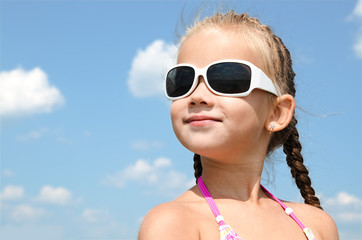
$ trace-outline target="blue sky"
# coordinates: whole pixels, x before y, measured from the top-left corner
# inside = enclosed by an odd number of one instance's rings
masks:
[[[116,239],[125,240],[136,239],[140,222],[148,210],[159,203],[171,200],[188,188],[193,182],[192,155],[179,144],[172,131],[169,114],[169,103],[163,95],[162,73],[175,59],[176,29],[182,30],[180,19],[182,8],[187,23],[205,1],[119,1],[1,0],[0,5],[0,176],[0,238],[6,240],[27,239],[31,240]],[[339,228],[342,240],[361,240],[362,213],[361,116],[362,0],[281,1],[231,1],[230,5],[240,12],[247,11],[272,27],[288,46],[293,56],[297,78],[297,114],[304,156],[314,185],[325,209],[333,216]],[[277,151],[268,164],[263,182],[280,198],[293,201],[301,201],[298,191],[292,180],[281,152]]]

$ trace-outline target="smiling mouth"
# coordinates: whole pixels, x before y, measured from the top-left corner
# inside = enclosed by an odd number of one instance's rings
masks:
[[[222,121],[220,120],[215,118],[204,116],[194,116],[187,119],[186,119],[185,123],[191,125],[191,126],[200,127],[208,126],[215,123],[220,122]]]

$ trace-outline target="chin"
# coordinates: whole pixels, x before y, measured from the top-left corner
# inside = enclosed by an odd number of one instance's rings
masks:
[[[199,144],[196,146],[189,146],[191,145],[186,146],[184,145],[188,150],[201,156],[213,159],[217,159],[222,158],[227,155],[228,150],[224,151],[222,151],[226,149],[225,148],[218,146],[207,144],[209,145]]]

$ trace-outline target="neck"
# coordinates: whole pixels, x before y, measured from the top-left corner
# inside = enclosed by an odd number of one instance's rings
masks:
[[[203,169],[202,175],[204,182],[211,194],[215,198],[230,198],[243,201],[257,202],[260,198],[260,183],[264,160],[264,158],[255,158],[249,161],[237,161],[237,164],[226,164],[219,161],[213,160],[205,157],[201,157]]]

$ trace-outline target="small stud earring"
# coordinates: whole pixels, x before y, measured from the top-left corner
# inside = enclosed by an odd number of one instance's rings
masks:
[[[274,123],[271,123],[269,126],[269,134],[273,134],[272,133],[275,127]]]

